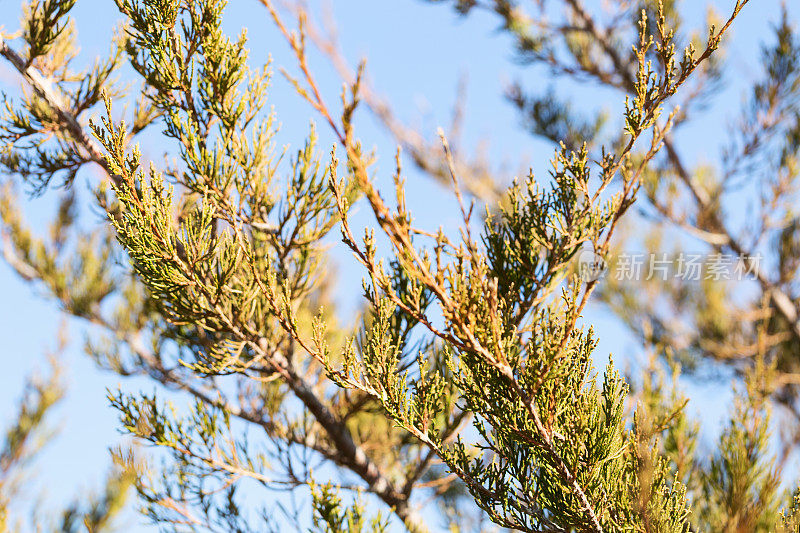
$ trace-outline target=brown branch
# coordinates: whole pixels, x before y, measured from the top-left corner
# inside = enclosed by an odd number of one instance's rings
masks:
[[[315,417],[337,447],[339,464],[353,471],[369,485],[371,491],[378,495],[412,531],[425,531],[422,521],[410,507],[407,496],[398,491],[360,447],[356,445],[344,422],[338,420],[297,373],[291,368],[287,360],[277,361],[273,358],[290,388]],[[99,164],[115,184],[121,185],[122,178],[111,173],[101,149],[86,133],[80,125],[76,117],[70,110],[62,94],[52,81],[44,76],[32,66],[27,66],[23,58],[4,42],[0,35],[0,54],[7,59],[32,87],[38,96],[44,99],[58,117],[63,130],[73,138],[77,149],[84,152],[87,160]],[[155,367],[163,376],[164,380],[189,393],[207,403],[231,410],[231,414],[264,427],[265,421],[250,417],[239,409],[227,404],[221,404],[203,392],[176,378],[167,369]],[[32,272],[16,269],[24,276]],[[142,355],[146,352],[136,352]],[[331,118],[330,123],[335,126]]]
[[[415,165],[444,186],[453,186],[448,167],[441,164],[440,143],[429,142],[415,129],[406,125],[398,118],[387,100],[370,86],[365,80],[361,82],[359,95],[361,100],[369,111],[379,120],[400,146],[409,153]],[[350,65],[344,55],[338,42],[335,28],[330,18],[326,19],[325,31],[327,35],[308,18],[300,1],[283,0],[282,4],[296,16],[303,16],[305,31],[318,50],[327,58],[342,80],[349,85],[354,84],[358,73]],[[473,197],[490,205],[501,198],[504,189],[496,180],[487,162],[477,157],[471,161],[467,161],[457,153],[453,153],[454,163],[463,182],[465,190]],[[458,132],[463,116],[462,106],[464,87],[463,81],[459,86],[451,129],[451,136]]]
[[[604,30],[600,29],[578,0],[567,0],[583,23],[586,30],[599,44],[606,53],[619,74],[625,76],[623,87],[605,80],[605,84],[630,91],[633,81],[630,77],[630,72],[609,40],[609,34]],[[764,293],[768,295],[778,311],[790,323],[790,329],[795,337],[800,341],[800,311],[787,294],[772,282],[757,264],[751,263],[750,266]],[[708,209],[711,203],[711,197],[693,177],[684,164],[682,159],[671,138],[667,137],[663,140],[667,156],[677,175],[687,188],[701,209]],[[749,257],[753,254],[741,244],[719,220],[718,226],[709,231],[703,228],[697,228],[695,232],[682,225],[684,229],[694,236],[702,239],[717,247],[726,246],[741,257]],[[732,15],[716,35],[717,43],[730,26],[735,17],[747,2],[739,0],[736,4]],[[694,63],[698,64],[709,57],[713,47],[708,47]]]
[[[23,77],[33,89],[36,94],[43,99],[58,116],[61,127],[73,140],[78,153],[82,152],[85,159],[101,166],[112,181],[117,185],[121,185],[121,179],[110,172],[101,148],[85,131],[72,111],[62,93],[55,83],[25,61],[22,57],[5,42],[2,35],[0,35],[0,56],[5,57]]]

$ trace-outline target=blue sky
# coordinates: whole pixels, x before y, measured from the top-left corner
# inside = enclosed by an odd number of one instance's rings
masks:
[[[497,20],[483,13],[461,19],[446,5],[433,5],[415,0],[372,1],[336,0],[334,11],[343,48],[351,63],[366,56],[370,81],[393,105],[399,117],[433,135],[439,125],[448,126],[459,77],[468,76],[464,146],[474,146],[486,139],[492,163],[510,174],[529,165],[544,175],[553,148],[523,133],[514,109],[501,97],[508,83],[519,78],[530,89],[547,89],[549,82],[542,72],[524,68],[513,61],[510,39],[497,31]],[[62,505],[82,488],[98,486],[109,464],[107,449],[119,440],[115,416],[105,400],[106,387],[153,390],[147,383],[126,381],[96,370],[80,349],[86,330],[79,321],[68,321],[72,341],[62,360],[70,390],[50,421],[61,431],[36,466],[40,481],[29,495],[44,487],[47,501]],[[2,369],[0,376],[0,425],[13,413],[25,374],[45,366],[44,353],[56,346],[55,335],[62,316],[39,288],[24,284],[0,261],[0,329]],[[697,161],[717,150],[724,139],[722,123],[733,118],[725,108],[739,108],[744,83],[756,77],[758,44],[778,14],[780,3],[776,0],[758,0],[746,9],[735,27],[728,82],[723,93],[700,124],[684,131],[679,141]],[[254,0],[234,0],[228,8],[226,22],[230,35],[246,25],[253,64],[261,63],[271,54],[275,65],[293,69],[293,58],[261,5]],[[83,61],[108,51],[111,32],[119,17],[111,0],[79,0],[74,11]],[[445,191],[407,165],[410,204],[421,227],[452,226],[457,217],[456,203]],[[276,73],[270,97],[282,126],[278,142],[298,147],[306,136],[313,111],[295,95],[292,88]],[[599,356],[614,353],[615,361],[640,354],[641,350],[621,325],[601,307],[591,307],[586,316],[600,336]],[[394,143],[369,114],[362,110],[356,121],[360,137],[379,152],[379,170],[388,177],[393,166]],[[695,412],[702,411],[711,433],[728,406],[730,395],[711,394],[700,387],[690,387]],[[565,87],[580,106],[618,109],[621,99],[588,88]],[[346,286],[356,289],[339,295],[345,306],[353,305],[360,274],[351,258],[340,254],[333,258]],[[341,81],[323,59],[314,54],[312,65],[330,102],[337,102]],[[27,216],[40,229],[52,206],[47,197],[27,202]],[[0,13],[0,25],[6,30],[17,29],[18,6],[6,0]],[[12,94],[20,79],[0,62],[0,88]],[[699,28],[704,2],[683,2],[694,24]],[[143,148],[156,158],[165,150],[156,136],[144,141]],[[322,148],[332,142],[330,135],[319,125]],[[732,1],[717,1],[720,11],[726,12]]]

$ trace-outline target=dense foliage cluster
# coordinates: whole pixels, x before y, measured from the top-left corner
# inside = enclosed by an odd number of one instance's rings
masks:
[[[533,133],[558,143],[550,169],[503,184],[481,161],[464,159],[442,130],[433,142],[402,125],[363,81],[364,66],[351,73],[333,44],[324,40],[298,2],[296,32],[270,0],[261,2],[294,53],[297,75],[284,74],[336,140],[336,146],[319,148],[315,129],[293,154],[277,149],[276,115],[269,106],[270,65],[252,66],[244,34],[232,39],[223,32],[224,0],[114,0],[125,22],[108,56],[76,72],[77,38],[69,14],[76,0],[36,0],[24,6],[20,32],[0,35],[0,54],[24,79],[22,97],[7,100],[0,124],[3,255],[20,276],[43,287],[65,312],[94,325],[85,350],[101,367],[121,376],[143,376],[160,386],[148,395],[121,388],[108,393],[123,430],[148,447],[114,450],[115,467],[103,495],[81,501],[44,529],[108,531],[130,485],[135,485],[142,513],[166,530],[252,531],[277,529],[288,521],[320,531],[429,531],[444,523],[452,530],[481,530],[489,525],[529,532],[798,531],[800,500],[769,435],[772,404],[796,410],[797,379],[799,224],[776,227],[770,216],[793,220],[800,126],[800,45],[786,17],[776,28],[777,43],[764,49],[765,79],[757,83],[719,170],[687,169],[673,138],[722,77],[718,49],[748,0],[730,1],[729,13],[695,38],[684,39],[676,2],[615,1],[606,27],[578,0],[555,1],[564,12],[553,19],[543,1],[534,16],[510,0],[453,2],[461,14],[488,7],[500,17],[523,62],[547,65],[556,76],[588,80],[620,91],[621,117],[580,117],[553,92],[533,96],[517,85],[508,94]],[[727,226],[721,203],[725,187],[754,174],[765,180],[762,230],[780,241],[775,277],[750,265],[759,294],[742,305],[721,284],[705,283],[699,291],[654,281],[644,289],[579,275],[574,260],[583,250],[610,261],[632,235],[627,220],[635,202],[715,248],[747,256],[754,252]],[[677,383],[681,366],[694,371],[705,358],[731,360],[741,377],[736,404],[716,449],[703,456]],[[55,380],[31,385],[0,453],[0,528],[13,529],[19,482],[45,414],[62,393]],[[656,354],[634,393],[611,361],[600,374],[592,363],[598,334],[581,319],[594,292],[628,321]],[[461,220],[457,228],[421,228],[416,224],[402,166],[406,158],[451,189]],[[393,200],[379,187],[374,155],[365,151],[353,117],[362,102],[380,117],[402,147],[395,160]],[[344,246],[363,268],[364,308],[349,318],[335,304],[329,245]],[[59,207],[47,237],[37,237],[23,220],[15,180],[37,194],[59,195]],[[307,59],[308,38],[322,48],[347,81],[337,110],[322,93]],[[175,159],[155,162],[136,145],[142,135],[157,135]],[[108,221],[94,226],[80,224],[79,201],[91,202]],[[75,192],[84,167],[101,170],[88,199]],[[289,510],[274,495],[284,491],[308,503]],[[371,222],[360,228],[352,215],[354,204],[368,208]]]

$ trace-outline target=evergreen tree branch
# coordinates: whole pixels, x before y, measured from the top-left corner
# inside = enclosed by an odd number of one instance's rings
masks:
[[[418,312],[414,317],[443,339],[459,348],[477,353],[509,381],[515,393],[522,401],[532,419],[542,445],[552,458],[558,473],[570,485],[594,532],[603,531],[593,505],[573,474],[553,445],[551,433],[545,426],[533,400],[521,387],[514,372],[502,356],[495,356],[474,337],[471,327],[458,320],[458,311],[448,294],[428,268],[411,242],[409,229],[402,225],[402,217],[393,215],[372,184],[358,148],[352,139],[351,128],[346,120],[342,129],[332,127],[347,152],[348,161],[355,170],[355,176],[371,207],[375,217],[399,256],[408,257],[420,282],[434,293],[458,337],[436,331]],[[638,96],[639,114],[637,123],[629,128],[631,138],[622,151],[604,164],[602,185],[593,197],[598,198],[605,187],[627,159],[639,134],[656,121],[660,106],[714,50],[745,2],[737,2],[730,20],[717,32],[712,31],[706,48],[697,59],[688,52],[677,76],[668,71],[655,95],[649,94],[649,74],[643,73],[647,48],[644,35],[644,20],[642,24],[642,41],[638,56],[640,72],[635,87]],[[321,97],[307,67],[302,37],[291,36],[268,0],[262,0],[293,49],[310,91],[303,89],[298,81],[292,81],[300,94],[332,124],[331,114]],[[664,131],[654,133],[650,150],[632,177],[626,176],[624,191],[613,215],[604,242],[597,251],[602,255],[607,251],[616,224],[633,199],[632,195],[638,188],[639,178],[645,166],[653,157],[663,141]],[[587,285],[579,305],[571,315],[556,356],[559,359],[594,286],[596,279]],[[374,281],[382,276],[368,254],[358,250],[346,221],[346,214],[342,212],[343,224],[346,241],[369,271]],[[395,304],[408,310],[402,301],[389,291],[388,296]],[[353,102],[360,83],[360,76],[352,86]],[[668,41],[664,29],[659,22],[662,41]],[[349,103],[345,101],[345,117],[349,116]],[[305,17],[301,14],[299,18],[302,32]]]
[[[252,531],[234,493],[247,476],[268,490],[312,489],[315,528],[336,533],[386,530],[380,516],[368,524],[359,500],[346,508],[330,485],[318,490],[309,466],[316,461],[337,465],[338,476],[350,473],[414,532],[426,529],[410,504],[412,494],[431,494],[454,527],[461,523],[461,499],[473,497],[476,511],[502,527],[528,532],[605,531],[685,532],[709,524],[768,524],[779,502],[764,446],[767,423],[755,404],[746,424],[733,423],[707,468],[683,447],[691,440],[678,400],[670,402],[651,384],[630,425],[625,408],[629,389],[611,363],[600,381],[591,363],[596,339],[579,321],[598,282],[571,275],[575,254],[588,248],[605,259],[622,218],[644,185],[662,216],[674,215],[671,203],[661,204],[652,180],[663,172],[681,192],[680,172],[647,168],[685,115],[660,116],[662,106],[688,78],[714,80],[714,62],[706,63],[745,2],[739,2],[721,30],[711,29],[702,54],[691,45],[675,56],[679,16],[657,1],[621,2],[619,18],[601,26],[580,0],[564,0],[566,23],[528,18],[515,0],[456,1],[462,14],[477,6],[498,13],[525,60],[550,64],[556,73],[583,75],[628,93],[622,124],[599,155],[601,120],[562,125],[577,117],[562,100],[519,95],[515,102],[538,134],[563,143],[555,155],[549,181],[528,177],[512,186],[478,228],[459,185],[480,199],[469,165],[442,132],[436,147],[396,119],[389,108],[363,88],[363,65],[353,74],[331,40],[315,38],[304,10],[297,10],[300,31],[291,33],[269,0],[261,0],[296,55],[299,78],[283,73],[333,131],[346,156],[323,164],[316,154],[314,129],[283,177],[272,140],[275,129],[267,105],[268,68],[250,69],[245,35],[231,40],[221,28],[226,0],[116,0],[128,22],[123,49],[145,88],[131,128],[113,121],[109,98],[102,126],[90,124],[116,196],[109,202],[104,186],[97,191],[99,205],[113,216],[103,237],[73,253],[71,239],[86,240],[74,227],[73,192],[64,194],[47,241],[35,238],[22,222],[10,194],[0,198],[5,258],[26,280],[41,281],[66,310],[103,330],[103,344],[87,343],[87,354],[119,375],[140,375],[196,401],[182,413],[154,395],[120,392],[109,397],[127,432],[168,452],[159,477],[138,485],[150,518],[167,526]],[[72,132],[84,111],[100,101],[73,91],[67,66],[72,37],[59,22],[74,0],[46,0],[23,17],[23,35],[32,52],[20,71],[29,86],[20,111],[9,104],[0,137],[11,142],[2,162],[10,172],[48,184],[57,171],[70,177],[94,157]],[[413,227],[398,149],[394,178],[396,205],[375,185],[374,156],[365,154],[353,126],[354,111],[364,98],[421,169],[452,187],[462,221],[452,235]],[[354,329],[342,326],[328,293],[325,242],[335,227],[366,272],[363,287],[368,309]],[[308,32],[345,78],[341,111],[329,107],[312,72],[305,49]],[[156,116],[179,155],[163,172],[143,164],[139,149],[129,141]],[[703,349],[724,353],[734,345],[747,358],[792,335],[764,325],[776,315],[766,307],[752,319],[762,325],[756,342],[701,339]],[[371,213],[364,239],[356,239],[348,213],[362,194]],[[626,17],[641,8],[638,43],[627,55],[618,36],[636,25]],[[33,64],[55,91],[55,105],[26,69]],[[388,271],[371,226],[388,239]],[[116,263],[114,233],[129,262]],[[775,286],[789,288],[789,260]],[[101,75],[88,91],[101,93],[108,77]],[[237,433],[249,424],[260,429],[239,440]],[[769,382],[770,369],[757,367],[758,378]],[[697,483],[710,495],[704,508]],[[696,521],[689,508],[709,511]],[[107,313],[109,294],[120,307]],[[699,99],[701,83],[686,101]],[[647,25],[657,7],[655,30]],[[697,228],[714,229],[698,218]]]
[[[360,84],[360,97],[366,107],[384,125],[387,130],[411,157],[413,161],[420,169],[446,187],[452,187],[449,170],[441,157],[441,144],[438,139],[428,140],[417,130],[405,124],[396,114],[387,100],[372,87],[370,83],[363,80]],[[326,56],[345,84],[352,85],[358,77],[357,69],[353,69],[345,57],[338,40],[335,22],[331,16],[325,16],[319,28],[300,1],[291,1],[283,0],[282,4],[296,17],[302,17],[308,38],[315,44],[316,48]],[[469,160],[453,146],[454,165],[465,189],[470,195],[489,205],[496,203],[502,196],[505,188],[504,180],[498,178],[489,166],[488,162],[477,156]],[[456,99],[452,126],[448,134],[451,143],[458,132],[463,103],[462,85]]]
[[[367,483],[371,491],[376,493],[408,526],[411,531],[425,531],[422,522],[408,504],[408,496],[399,492],[382,474],[379,469],[355,443],[343,422],[338,420],[297,373],[290,367],[285,359],[276,361],[265,353],[265,357],[283,370],[283,376],[294,392],[320,423],[336,446],[333,450],[317,444],[312,447],[341,466],[350,469]],[[83,129],[53,82],[38,71],[9,46],[0,35],[0,52],[24,78],[39,96],[43,98],[57,115],[63,129],[74,139],[79,150],[84,153],[87,161],[95,162],[102,167],[116,187],[122,186],[122,177],[111,172],[101,148]],[[189,393],[209,405],[219,407],[246,421],[260,425],[269,432],[269,423],[255,417],[230,404],[222,404],[207,394],[177,377],[172,371],[163,367],[130,333],[116,332],[147,364],[149,373],[165,384]],[[20,274],[27,278],[36,271],[29,268],[22,268],[23,263],[14,255],[10,247],[6,246],[2,252]],[[114,332],[114,327],[102,320],[102,325]],[[94,316],[89,320],[99,324],[100,316]],[[306,445],[312,443],[297,442]]]
[[[600,29],[593,19],[578,0],[568,0],[569,5],[573,8],[585,25],[586,29],[601,46],[611,60],[615,70],[624,81],[623,88],[628,92],[632,92],[634,83],[629,66],[620,57],[616,49],[611,43],[607,32]],[[795,338],[800,341],[800,310],[788,295],[782,290],[774,285],[758,264],[752,263],[749,266],[761,287],[762,292],[770,297],[779,313],[786,319]],[[667,136],[663,141],[666,154],[676,173],[692,195],[700,210],[708,211],[711,206],[711,197],[695,180],[684,164],[680,154],[671,138]],[[727,247],[741,257],[752,257],[754,253],[738,242],[723,222],[718,219],[711,232],[714,238],[712,245],[719,248]],[[722,29],[723,33],[747,2],[737,1],[732,17],[728,19]],[[708,229],[696,228],[697,232],[709,233]],[[699,60],[709,56],[707,51]],[[690,231],[694,236],[698,236],[695,231]],[[725,241],[720,242],[718,235]],[[704,236],[700,236],[704,240],[708,239]]]
[[[423,521],[409,505],[410,492],[399,491],[390,480],[383,475],[379,468],[355,442],[346,424],[330,411],[310,385],[296,372],[286,356],[278,352],[270,351],[263,340],[252,342],[262,357],[278,370],[286,382],[328,435],[334,446],[329,446],[320,441],[289,434],[280,430],[275,424],[220,398],[213,398],[211,391],[205,391],[195,386],[164,365],[160,358],[144,346],[139,334],[118,328],[101,315],[98,308],[94,308],[91,314],[76,315],[92,324],[102,327],[127,345],[145,364],[143,372],[169,388],[186,392],[208,405],[216,407],[244,421],[258,425],[270,436],[285,439],[314,450],[341,467],[347,468],[366,482],[369,490],[383,500],[406,525],[410,531],[418,533],[426,531]],[[36,268],[14,255],[9,245],[3,251],[14,259],[11,265],[22,275],[32,275],[31,279],[40,277]],[[213,465],[235,474],[244,474],[241,469],[231,469],[218,461],[212,461]],[[271,479],[251,472],[248,477],[267,482]],[[117,371],[123,375],[131,375],[130,370]],[[64,308],[70,310],[69,302],[65,299]],[[246,334],[240,333],[242,339],[251,339]],[[316,353],[311,347],[307,347],[310,354]]]
[[[52,80],[43,75],[33,66],[8,45],[0,33],[0,55],[6,59],[28,83],[38,96],[44,99],[57,116],[63,129],[74,139],[79,152],[83,153],[86,161],[94,162],[104,169],[111,180],[116,184],[120,185],[120,179],[110,173],[101,149],[97,143],[93,140],[80,124],[61,93]]]
[[[773,283],[758,264],[749,259],[750,263],[748,267],[760,285],[763,294],[767,295],[774,304],[776,310],[786,319],[790,326],[790,330],[798,341],[800,341],[800,309],[784,291]],[[699,208],[704,211],[709,211],[711,204],[711,200],[707,192],[698,185],[687,170],[672,142],[667,139],[665,143],[666,152],[677,174],[690,191]],[[739,256],[751,258],[755,255],[752,250],[748,249],[737,240],[722,221],[716,220],[714,227],[714,232],[725,237],[723,242],[714,243],[715,247],[722,249],[726,247]],[[702,227],[697,229],[703,231]]]
[[[635,81],[630,62],[625,61],[620,55],[618,49],[612,44],[609,31],[598,24],[580,0],[567,0],[567,4],[572,8],[582,25],[580,28],[592,37],[610,61],[614,71],[602,72],[598,68],[586,71],[605,85],[633,94]],[[752,262],[748,266],[761,287],[761,291],[770,297],[776,309],[790,325],[789,329],[796,339],[800,341],[800,310],[785,291],[775,285],[759,265]],[[694,227],[672,220],[693,236],[705,241],[719,249],[727,248],[741,257],[752,257],[755,253],[740,243],[722,221],[717,220],[712,228]],[[663,140],[665,152],[675,172],[691,194],[700,210],[708,212],[711,207],[711,199],[707,191],[696,181],[683,162],[682,157],[671,138],[667,135]],[[748,2],[737,1],[732,13],[721,29],[720,36],[724,33],[738,14]],[[702,61],[710,56],[711,49],[707,49],[697,60]],[[613,74],[619,76],[620,82],[616,82]],[[653,205],[663,213],[663,207]]]

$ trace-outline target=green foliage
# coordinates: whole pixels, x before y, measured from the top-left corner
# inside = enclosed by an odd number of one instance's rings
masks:
[[[604,259],[641,189],[652,203],[661,186],[652,168],[686,114],[666,107],[681,87],[692,84],[696,95],[717,77],[716,49],[747,1],[736,1],[723,25],[710,24],[705,39],[679,40],[680,16],[674,2],[643,2],[624,10],[625,31],[602,31],[578,1],[566,0],[568,25],[537,27],[513,1],[490,2],[525,62],[548,64],[561,74],[580,73],[624,92],[616,122],[599,115],[579,120],[570,105],[552,95],[528,96],[519,85],[510,95],[535,133],[559,142],[548,178],[521,178],[487,204],[481,221],[461,192],[464,165],[441,131],[438,161],[429,165],[419,149],[410,158],[452,188],[462,219],[457,228],[416,228],[399,150],[393,175],[395,202],[390,205],[378,188],[373,155],[363,152],[354,115],[367,90],[362,86],[363,66],[343,91],[338,112],[328,105],[309,66],[306,49],[307,14],[300,12],[298,32],[291,32],[269,0],[262,2],[294,53],[300,75],[286,77],[330,129],[337,143],[326,158],[318,153],[315,127],[293,158],[276,150],[276,116],[268,107],[269,64],[251,68],[245,33],[232,40],[222,31],[226,2],[219,0],[116,0],[126,24],[110,56],[76,82],[67,71],[76,38],[67,17],[74,2],[35,3],[26,11],[23,56],[2,40],[0,50],[31,86],[19,103],[8,100],[0,134],[7,144],[2,153],[3,170],[44,193],[58,174],[67,187],[48,240],[32,236],[9,193],[0,202],[7,260],[23,277],[40,282],[64,310],[96,326],[86,350],[101,366],[124,376],[144,376],[158,386],[153,393],[112,391],[107,395],[124,431],[153,452],[144,466],[129,452],[114,452],[129,481],[109,483],[103,496],[65,512],[62,529],[102,530],[120,506],[127,482],[135,484],[144,515],[166,530],[248,531],[279,527],[276,513],[319,531],[387,531],[393,518],[369,515],[360,495],[365,490],[410,531],[427,531],[416,503],[427,496],[443,503],[441,517],[451,529],[479,527],[484,517],[501,527],[523,531],[763,531],[795,525],[769,450],[767,379],[778,366],[758,365],[717,449],[707,460],[698,456],[695,429],[679,393],[663,385],[666,377],[653,363],[631,414],[628,385],[610,361],[601,377],[593,367],[597,338],[581,317],[598,283],[573,274],[574,257],[584,250]],[[330,293],[337,280],[327,250],[334,228],[364,270],[365,310],[345,317]],[[105,184],[92,186],[94,204],[106,214],[108,223],[90,233],[78,227],[74,181],[89,162],[102,167]],[[146,126],[158,123],[173,162],[148,161],[135,142]],[[131,101],[128,91],[111,77],[125,63],[143,87],[132,111],[114,114],[111,101]],[[314,517],[280,506],[280,491],[310,499]],[[372,216],[360,239],[351,214],[353,205],[364,205]],[[793,68],[785,50],[768,67],[775,76]],[[85,134],[83,116],[91,110],[103,116]],[[712,315],[714,302],[708,297],[697,309]],[[478,3],[456,2],[465,15]],[[464,508],[473,508],[480,519],[470,523]],[[719,320],[716,336],[725,336],[727,325]],[[711,338],[713,327],[702,327],[697,334]],[[793,249],[793,235],[784,236],[783,247]]]
[[[126,504],[134,476],[132,471],[117,467],[111,470],[101,495],[84,494],[61,512],[22,505],[31,479],[31,467],[42,449],[52,438],[54,432],[48,429],[46,421],[50,412],[63,399],[64,391],[59,368],[54,354],[51,358],[51,374],[45,379],[37,376],[28,379],[15,418],[6,431],[0,452],[0,529],[3,533],[22,530],[24,523],[30,530],[68,532],[87,531],[93,533],[101,533],[115,530],[116,520]],[[30,512],[29,522],[22,521],[25,512]]]
[[[77,0],[63,1],[46,0],[40,3],[38,0],[34,0],[27,8],[28,12],[24,20],[24,38],[29,47],[28,52],[29,62],[48,53],[67,27],[66,16],[75,4]]]
[[[781,511],[781,522],[778,527],[778,531],[782,533],[790,533],[800,527],[800,494],[795,494],[792,507],[787,511]]]
[[[370,532],[382,533],[387,531],[387,522],[378,515],[368,521],[365,516],[365,508],[359,498],[351,507],[344,507],[336,489],[328,485],[318,487],[312,484],[311,489],[314,512],[314,530],[329,533],[351,532],[360,533]]]
[[[775,527],[775,516],[788,499],[780,491],[780,476],[769,458],[767,425],[768,415],[765,411],[763,392],[757,389],[758,384],[748,384],[748,393],[745,398],[737,401],[730,421],[721,435],[717,454],[711,461],[704,473],[703,494],[698,496],[698,508],[697,522],[715,530],[772,531]]]
[[[50,437],[44,427],[45,417],[50,409],[63,397],[63,390],[55,370],[48,380],[28,379],[18,411],[11,425],[6,430],[0,454],[0,531],[11,531],[12,518],[9,514],[14,500],[19,493],[24,479],[25,469]]]

